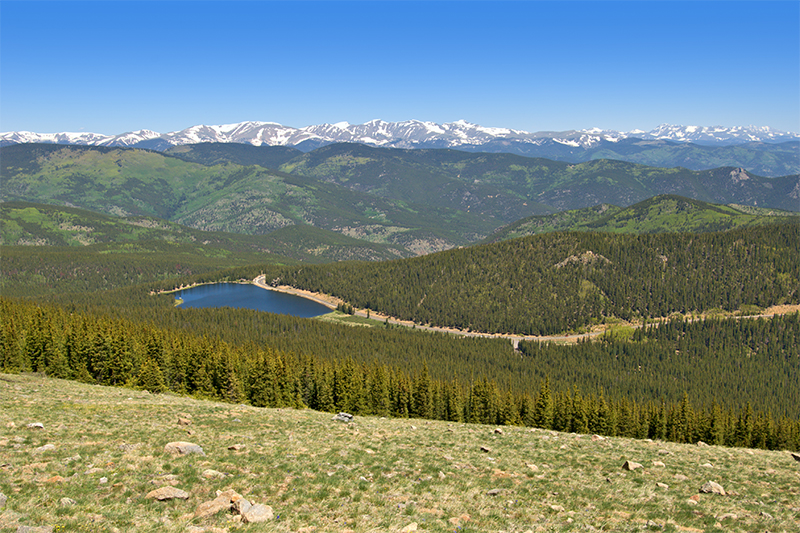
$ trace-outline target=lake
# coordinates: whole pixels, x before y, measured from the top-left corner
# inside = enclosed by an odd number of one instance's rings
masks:
[[[178,307],[185,308],[215,308],[222,307],[243,308],[301,317],[314,317],[331,312],[330,308],[311,300],[297,296],[270,290],[266,290],[250,284],[226,283],[219,283],[198,286],[175,293],[176,299],[182,299],[183,303]]]

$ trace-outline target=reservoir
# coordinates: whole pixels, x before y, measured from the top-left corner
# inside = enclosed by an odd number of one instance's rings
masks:
[[[215,308],[222,307],[243,308],[301,317],[314,317],[331,312],[330,308],[311,300],[293,295],[270,290],[266,290],[250,284],[225,283],[202,285],[180,291],[175,294],[176,299],[182,299],[181,308]]]

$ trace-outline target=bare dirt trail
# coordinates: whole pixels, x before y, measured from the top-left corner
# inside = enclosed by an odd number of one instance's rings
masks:
[[[391,317],[374,311],[370,311],[369,317],[365,311],[356,310],[354,315],[362,317],[385,321],[391,324],[427,331],[445,333],[469,337],[477,337],[507,339],[511,341],[516,350],[520,341],[558,342],[573,343],[579,340],[598,336],[611,329],[612,325],[601,325],[587,333],[543,336],[529,336],[509,334],[494,334],[460,330],[461,329],[421,325]],[[267,284],[263,274],[252,280],[255,285],[264,289],[287,293],[313,300],[334,310],[345,301],[338,298],[328,295],[295,288],[290,286],[280,286],[274,287]],[[781,305],[767,308],[764,313],[757,315],[740,316],[734,318],[765,318],[788,313],[800,312],[800,305]],[[706,316],[700,315],[698,316],[689,316],[688,321],[701,320]],[[649,324],[669,319],[650,319]],[[641,324],[629,323],[628,327],[639,328]]]

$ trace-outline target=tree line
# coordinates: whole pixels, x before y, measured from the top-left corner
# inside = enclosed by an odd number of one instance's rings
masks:
[[[355,414],[412,417],[489,424],[516,424],[565,431],[689,442],[795,450],[800,449],[800,422],[798,418],[754,409],[750,403],[737,410],[722,402],[697,403],[687,391],[677,402],[655,399],[640,402],[624,394],[610,394],[603,388],[582,391],[577,385],[554,388],[549,375],[523,390],[501,385],[484,375],[471,376],[468,380],[438,379],[432,376],[426,361],[409,366],[389,365],[379,359],[327,358],[310,353],[299,353],[248,342],[235,343],[165,325],[0,297],[0,367],[5,372],[32,371],[83,382],[142,388],[155,392],[167,391],[266,407],[304,407],[333,412],[342,410]],[[693,325],[677,324],[651,327],[641,333],[641,342],[680,342],[680,331],[689,331]],[[771,335],[785,334],[795,341],[798,316],[788,317]],[[732,334],[730,342],[752,334],[754,345],[767,345],[772,341],[745,327],[742,332]],[[295,324],[301,326],[313,321],[301,320]]]

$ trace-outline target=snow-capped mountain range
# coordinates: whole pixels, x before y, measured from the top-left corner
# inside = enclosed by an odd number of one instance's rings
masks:
[[[198,125],[180,131],[165,133],[143,130],[115,135],[105,135],[93,133],[60,133],[44,134],[23,131],[0,133],[0,146],[23,143],[44,143],[136,147],[163,150],[175,145],[214,142],[277,146],[305,146],[312,149],[325,144],[347,142],[398,148],[456,148],[461,146],[478,147],[486,144],[499,142],[538,145],[555,142],[566,146],[589,148],[603,142],[617,142],[624,139],[663,140],[710,145],[726,145],[760,142],[771,143],[800,140],[800,134],[774,130],[768,127],[711,127],[662,125],[651,131],[635,130],[624,132],[596,129],[530,133],[525,131],[481,126],[463,121],[441,124],[413,120],[398,122],[372,121],[355,125],[344,122],[295,128],[269,122],[246,122],[216,126]]]

